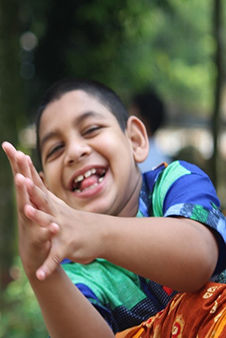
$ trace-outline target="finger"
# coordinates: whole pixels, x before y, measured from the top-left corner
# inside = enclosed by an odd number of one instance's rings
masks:
[[[38,239],[35,241],[40,245],[41,243],[41,246],[44,242],[51,241],[54,236],[58,233],[60,229],[57,223],[51,222],[48,227],[44,228],[45,227],[39,227],[39,232]],[[32,226],[37,228],[38,224],[34,224],[30,226]]]
[[[59,230],[59,226],[54,222],[53,221],[52,216],[42,211],[35,208],[29,204],[26,204],[24,208],[24,212],[25,216],[33,222],[41,226],[42,227],[49,227],[50,231],[54,234],[56,234]]]
[[[44,280],[53,273],[60,264],[63,258],[56,253],[55,254],[52,248],[47,258],[44,263],[36,272],[36,277],[40,280]]]
[[[31,158],[30,160],[30,156],[28,160],[30,169],[32,179],[35,185],[36,184],[40,189],[45,190],[46,190],[46,188],[38,173],[33,164]]]
[[[24,214],[24,207],[29,201],[28,195],[25,184],[25,177],[19,173],[17,173],[15,177],[16,196],[18,212],[19,211],[23,216]]]
[[[59,233],[60,229],[59,225],[57,223],[53,222],[49,224],[48,228],[50,232],[52,235],[57,235],[55,234]]]
[[[16,158],[18,171],[24,176],[30,178],[32,178],[30,170],[30,167],[28,161],[28,155],[26,155],[21,151],[17,151]]]
[[[27,169],[29,173],[29,178],[32,179],[32,175],[30,165],[31,159],[29,155],[26,155],[26,159]]]
[[[29,196],[29,197],[31,201],[36,207],[37,208],[45,212],[50,214],[51,213],[51,209],[49,205],[48,192],[46,188],[44,191],[37,186],[28,178],[27,178],[25,182]]]
[[[5,142],[2,143],[2,148],[4,151],[10,163],[11,168],[14,176],[18,171],[16,157],[17,151],[11,143],[5,141]]]
[[[30,168],[28,164],[28,156],[26,155],[21,151],[17,151],[13,145],[11,143],[7,142],[3,142],[2,147],[6,154],[9,160],[14,176],[19,172],[20,173],[26,177],[31,177]]]
[[[52,228],[47,228],[39,227],[39,225],[35,224],[31,224],[30,228],[31,232],[34,231],[33,234],[34,238],[33,236],[32,245],[38,249],[43,250],[43,249],[48,251],[46,252],[49,252],[51,248],[52,243],[52,239],[54,236],[53,231],[52,233]]]

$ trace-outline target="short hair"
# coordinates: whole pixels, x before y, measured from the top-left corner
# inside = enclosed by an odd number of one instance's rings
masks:
[[[164,104],[162,100],[159,96],[154,90],[155,89],[145,89],[144,91],[137,94],[132,98],[132,103],[138,110],[138,112],[142,120],[148,129],[151,133],[153,135],[156,131],[165,121],[165,108]]]
[[[42,167],[41,157],[40,140],[39,135],[41,118],[44,111],[49,104],[59,99],[68,92],[76,90],[81,90],[92,96],[98,100],[102,104],[115,116],[119,124],[120,128],[124,131],[126,127],[128,118],[128,112],[125,106],[117,94],[113,90],[109,88],[105,85],[99,82],[91,80],[71,78],[67,78],[62,80],[58,81],[48,88],[42,99],[40,104],[37,110],[36,119],[36,147],[39,163]]]

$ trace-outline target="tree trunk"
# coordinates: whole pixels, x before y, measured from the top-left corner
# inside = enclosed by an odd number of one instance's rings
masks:
[[[218,139],[220,123],[220,111],[222,95],[223,85],[223,73],[222,50],[222,40],[221,36],[222,24],[222,16],[223,10],[221,0],[213,0],[213,32],[214,38],[216,45],[214,59],[216,74],[215,82],[214,87],[214,96],[212,114],[211,121],[211,125],[213,140],[213,152],[211,160],[211,178],[216,188],[217,186],[217,173],[218,151]]]
[[[20,122],[24,120],[24,108],[22,104],[21,83],[19,72],[19,42],[18,11],[18,1],[14,0],[0,0],[0,129],[1,141],[8,140],[17,145],[17,133]],[[10,280],[10,269],[16,249],[14,208],[13,197],[13,182],[10,167],[7,159],[2,150],[0,152],[0,238],[0,293],[7,285]]]

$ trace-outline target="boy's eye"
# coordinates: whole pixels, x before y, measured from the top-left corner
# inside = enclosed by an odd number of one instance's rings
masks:
[[[84,130],[83,133],[84,136],[88,136],[94,134],[100,129],[101,129],[101,126],[97,125],[94,125]]]
[[[57,155],[62,148],[63,148],[63,144],[58,144],[60,145],[57,145],[50,149],[51,150],[47,153],[47,157],[45,158],[49,159],[50,157],[52,158],[53,156],[57,156]]]

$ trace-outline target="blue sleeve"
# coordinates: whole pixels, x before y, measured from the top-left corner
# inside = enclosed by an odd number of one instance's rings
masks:
[[[200,205],[207,210],[212,210],[214,204],[219,210],[220,206],[220,202],[217,196],[216,191],[209,177],[200,169],[196,166],[183,161],[179,161],[181,165],[188,170],[188,174],[183,175],[179,178],[173,182],[167,193],[165,197],[163,209],[165,213],[171,206],[183,203],[184,204]]]
[[[183,175],[172,183],[165,196],[163,206],[163,216],[180,216],[190,218],[200,222],[206,225],[214,231],[219,247],[219,257],[216,269],[214,274],[217,274],[226,268],[226,219],[220,210],[220,203],[213,185],[209,177],[200,169],[194,165],[181,161],[180,164],[188,170],[189,174]]]

